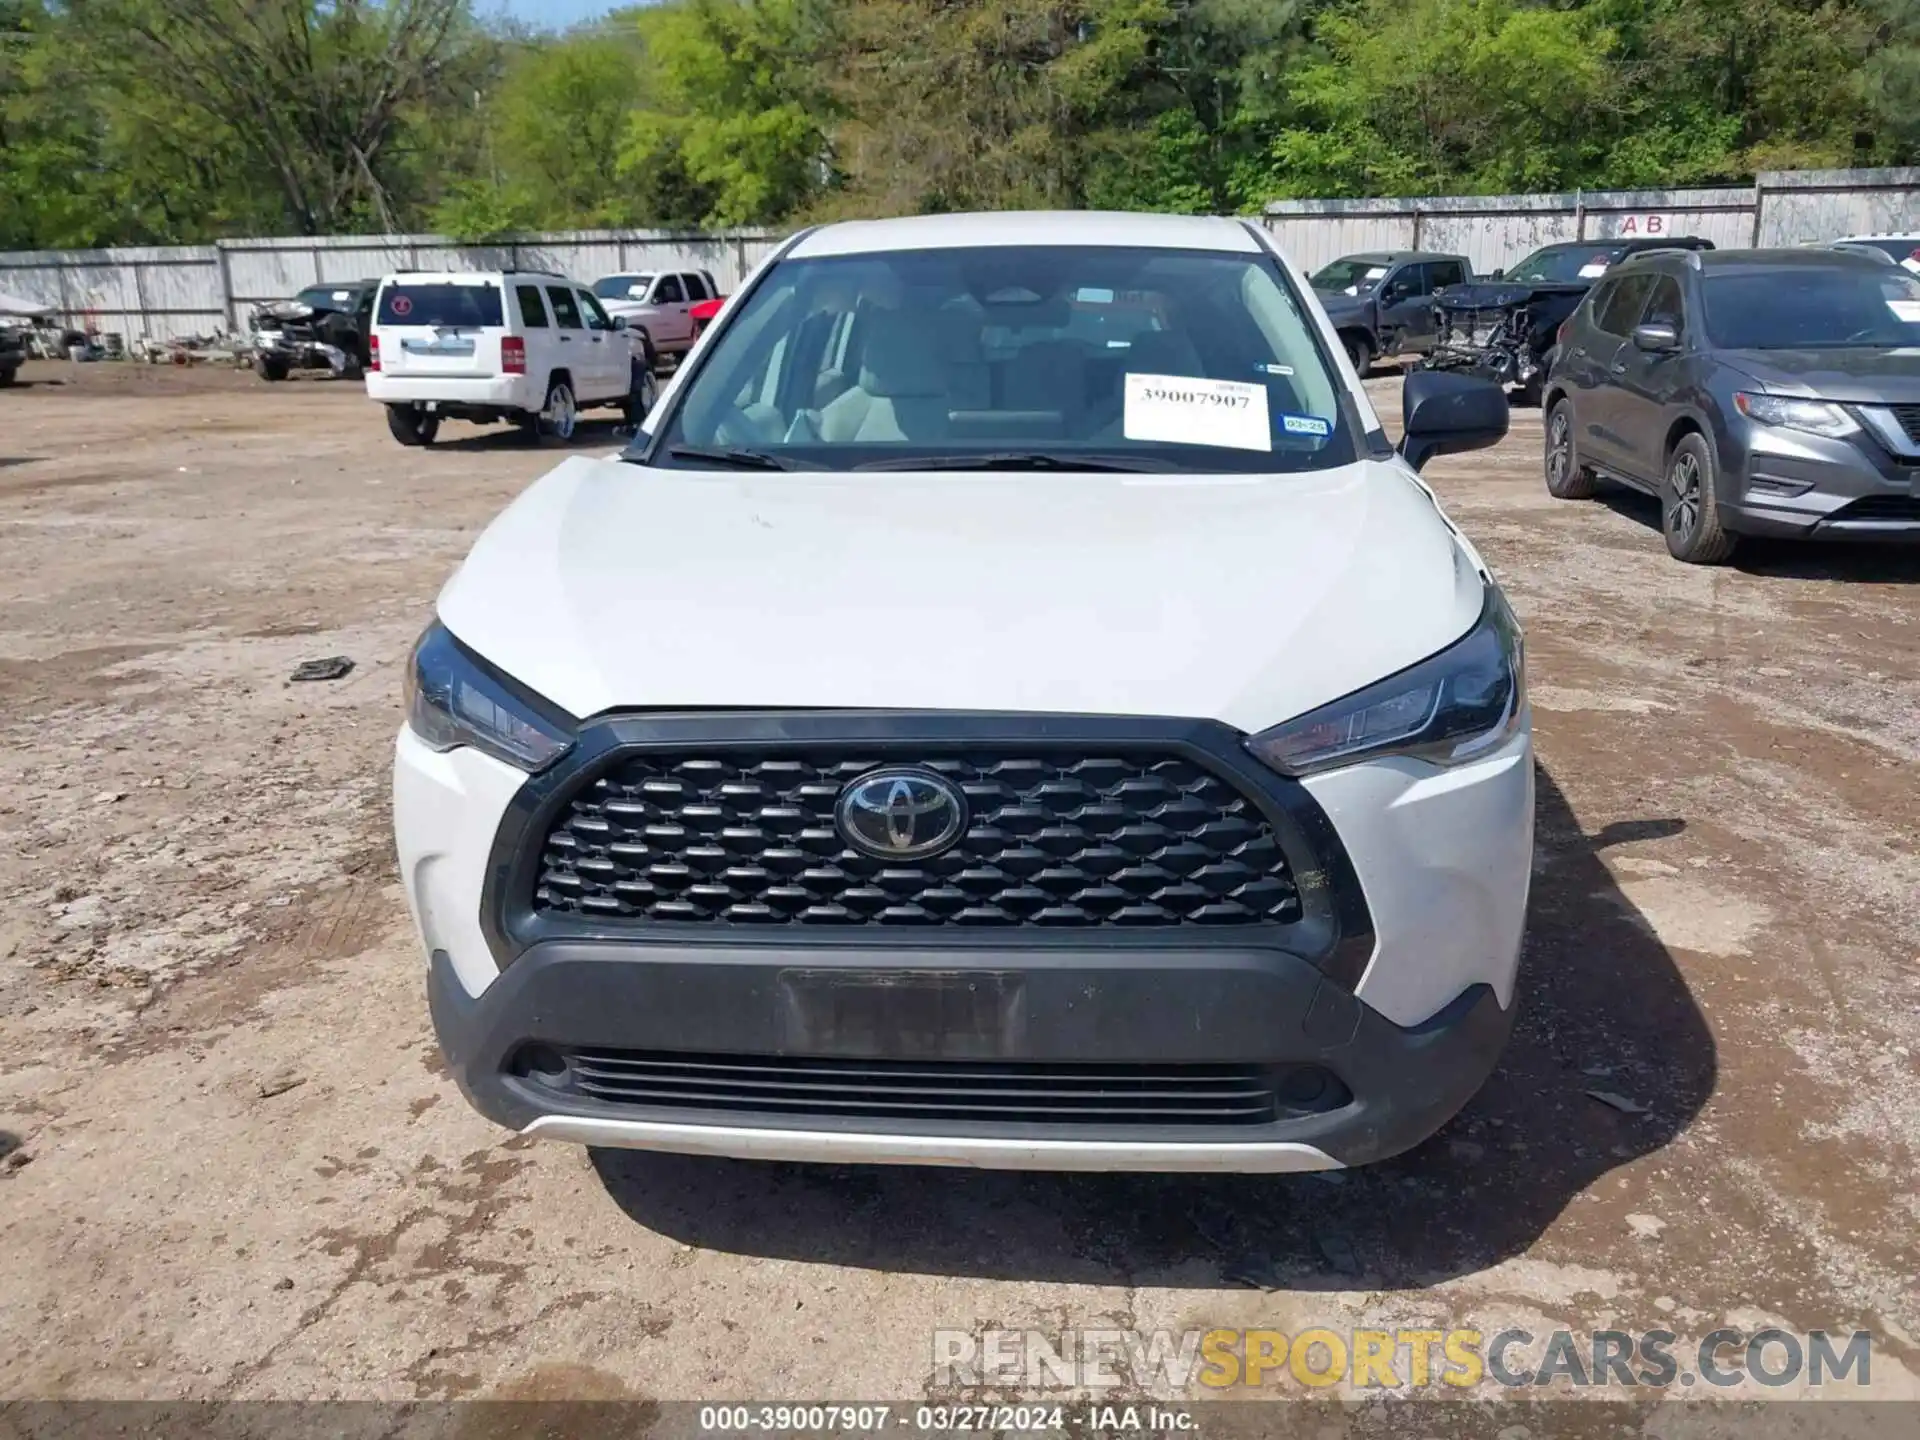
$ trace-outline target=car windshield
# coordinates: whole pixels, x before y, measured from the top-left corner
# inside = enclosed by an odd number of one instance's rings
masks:
[[[623,300],[644,297],[653,277],[649,272],[636,274],[607,276],[596,281],[592,287],[594,295],[601,299]]]
[[[1598,278],[1608,267],[1619,259],[1622,252],[1621,248],[1578,244],[1563,244],[1542,247],[1506,271],[1505,280],[1526,283],[1571,283]]]
[[[1334,261],[1310,276],[1310,284],[1317,290],[1354,293],[1370,289],[1386,275],[1389,267],[1386,262],[1362,257],[1352,257]]]
[[[1089,468],[1199,472],[1316,470],[1351,461],[1356,448],[1337,382],[1296,294],[1270,256],[1151,248],[1012,246],[935,249],[781,261],[725,316],[713,348],[690,374],[657,442],[638,440],[654,464],[850,468]]]
[[[1896,268],[1854,262],[1824,267],[1769,267],[1706,275],[1703,286],[1706,331],[1713,346],[1723,349],[1756,350],[1835,348],[1896,348],[1920,344],[1920,281]]]
[[[354,290],[346,287],[324,285],[304,288],[295,298],[309,307],[334,309],[349,308],[354,300]]]

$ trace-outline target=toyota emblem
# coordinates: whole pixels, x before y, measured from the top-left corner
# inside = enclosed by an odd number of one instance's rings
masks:
[[[834,814],[841,835],[853,849],[883,860],[910,860],[927,858],[951,847],[967,829],[966,799],[956,786],[935,772],[914,766],[877,769],[854,779],[843,789]]]

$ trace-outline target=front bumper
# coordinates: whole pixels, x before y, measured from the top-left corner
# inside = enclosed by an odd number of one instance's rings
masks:
[[[1724,523],[1740,534],[1801,539],[1920,540],[1920,457],[1894,457],[1865,434],[1843,440],[1735,419],[1723,450],[1727,470]]]
[[[1340,923],[1359,951],[1330,966],[1325,937],[1093,931],[1034,939],[1013,935],[842,937],[790,932],[749,937],[552,931],[501,910],[502,845],[528,823],[543,784],[473,751],[433,752],[403,731],[396,758],[395,819],[404,882],[427,950],[433,1024],[457,1084],[481,1113],[524,1134],[594,1144],[773,1159],[927,1163],[1042,1169],[1290,1171],[1369,1163],[1418,1144],[1468,1101],[1493,1068],[1512,1022],[1513,984],[1531,862],[1531,744],[1524,730],[1497,754],[1455,771],[1395,760],[1346,767],[1299,785],[1332,831],[1337,887],[1362,906]],[[577,1082],[586,1067],[766,1066],[784,1084],[792,1066],[858,1064],[944,1067],[938,1086],[968,1085],[981,1067],[1052,1075],[1119,1071],[1121,1088],[1224,1065],[1269,1076],[1278,1098],[1271,1113],[1235,1124],[983,1116],[963,1106],[944,1116],[917,1102],[898,1109],[755,1105],[733,1089],[707,1106],[678,1095],[670,1105]],[[928,980],[1006,996],[992,1021],[933,1033],[880,1027],[802,1003],[804,990]]]

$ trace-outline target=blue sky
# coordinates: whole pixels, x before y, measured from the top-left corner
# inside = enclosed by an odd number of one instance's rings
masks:
[[[498,8],[520,20],[547,28],[561,29],[582,21],[599,18],[613,8],[614,0],[494,0],[493,6],[483,8]]]

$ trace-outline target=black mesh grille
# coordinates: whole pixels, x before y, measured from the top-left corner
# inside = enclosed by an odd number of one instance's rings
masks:
[[[537,909],[647,921],[858,926],[1053,927],[1227,925],[1293,921],[1301,915],[1298,894],[1277,839],[1264,817],[1233,785],[1194,763],[1162,753],[1039,754],[958,752],[907,757],[958,784],[968,799],[970,826],[953,848],[929,859],[907,862],[872,859],[846,846],[834,824],[834,806],[845,784],[882,763],[872,753],[725,750],[647,754],[627,759],[576,796],[545,839],[534,902]]]
[[[1346,1093],[1333,1076],[1308,1066],[1278,1074],[1259,1066],[1235,1064],[1088,1064],[989,1062],[902,1062],[784,1057],[660,1054],[611,1050],[582,1050],[565,1054],[557,1071],[545,1071],[542,1058],[523,1068],[538,1080],[603,1102],[649,1108],[878,1119],[1046,1124],[1169,1125],[1257,1125],[1273,1123],[1285,1109],[1331,1109]],[[1280,1101],[1276,1086],[1309,1097],[1304,1104]]]
[[[1889,407],[1910,440],[1920,443],[1920,405],[1897,405]]]
[[[1920,497],[1896,495],[1878,495],[1859,499],[1831,513],[1827,518],[1828,523],[1858,521],[1903,522],[1920,522]],[[1920,407],[1899,407],[1919,412]],[[1916,415],[1916,428],[1920,428],[1920,415]]]

